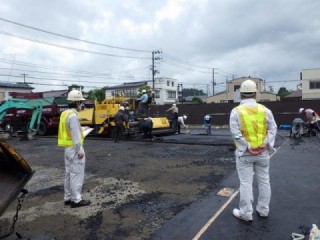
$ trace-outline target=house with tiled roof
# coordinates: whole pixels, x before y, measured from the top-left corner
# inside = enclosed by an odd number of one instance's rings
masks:
[[[228,103],[239,102],[241,101],[240,94],[240,87],[242,83],[246,80],[251,80],[255,82],[257,86],[257,92],[256,97],[257,101],[262,102],[275,101],[279,101],[280,97],[273,93],[266,92],[263,88],[264,82],[262,79],[258,78],[254,78],[249,76],[250,77],[242,77],[228,81],[227,85],[226,90],[215,94],[214,96],[207,97],[206,103]]]
[[[302,99],[302,90],[300,89],[297,90],[292,92],[288,95],[282,98],[284,99],[281,100],[286,101],[301,101]]]

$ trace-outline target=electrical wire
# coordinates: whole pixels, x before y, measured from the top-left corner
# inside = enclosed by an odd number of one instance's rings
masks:
[[[9,64],[13,64],[21,66],[30,67],[36,67],[41,69],[45,69],[56,70],[67,72],[78,74],[82,74],[97,77],[103,77],[112,75],[115,77],[122,77],[126,78],[129,76],[117,75],[121,72],[112,73],[99,73],[72,69],[59,67],[55,67],[46,65],[41,65],[30,63],[23,62],[19,61],[15,61],[2,59],[0,57],[0,62],[6,63]],[[124,70],[122,72],[127,72],[145,69],[148,69],[148,65],[147,67],[140,68],[136,68]],[[21,71],[30,71],[28,70],[22,70],[21,68]]]
[[[57,33],[56,33],[42,29],[30,26],[20,23],[5,19],[0,17],[0,20],[10,23],[27,28],[42,32],[53,35],[69,39],[73,40],[87,43],[100,46],[117,49],[122,50],[133,51],[138,52],[142,52],[151,53],[152,51],[136,49],[119,47],[95,42],[90,41],[82,39],[75,38],[70,36],[64,35]]]
[[[121,58],[143,59],[151,60],[150,59],[149,57],[139,57],[133,56],[117,55],[108,53],[104,53],[100,52],[87,50],[70,47],[65,46],[53,43],[50,43],[48,42],[35,39],[27,38],[29,37],[19,36],[8,32],[2,31],[0,31],[0,35],[1,34],[13,37],[18,38],[25,40],[31,41],[32,42],[36,42],[42,44],[48,45],[65,49],[71,50],[88,53],[92,54],[96,54],[98,55],[114,57]]]

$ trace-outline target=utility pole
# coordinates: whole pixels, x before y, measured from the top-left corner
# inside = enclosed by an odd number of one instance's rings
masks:
[[[160,54],[163,52],[158,50],[156,51],[152,51],[152,64],[151,68],[152,74],[152,102],[155,103],[155,74],[159,73],[159,71],[157,70],[155,70],[155,60],[161,60],[161,57],[156,56],[154,55]]]
[[[178,83],[177,86],[178,97],[178,101],[182,103],[183,105],[183,84]]]
[[[228,83],[228,79],[226,76],[226,99],[228,104],[229,101],[228,97],[229,91],[228,86],[229,88]]]
[[[24,74],[20,74],[23,75],[24,80],[24,84],[26,83],[25,79],[26,81],[26,75],[28,74],[22,73]]]
[[[213,97],[215,92],[214,91],[215,84],[216,85],[214,76],[215,74],[215,70],[216,69],[212,68],[212,81],[213,89],[212,87],[213,92],[212,90],[212,95]]]

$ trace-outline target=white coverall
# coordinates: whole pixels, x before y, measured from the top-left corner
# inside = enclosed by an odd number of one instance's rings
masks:
[[[185,125],[183,116],[179,116],[177,122],[179,123],[184,127],[186,127],[186,125]]]
[[[81,126],[77,114],[72,114],[68,115],[67,122],[68,128],[70,129],[73,143],[74,146],[65,148],[65,155],[64,153],[65,161],[65,168],[64,191],[64,200],[66,201],[70,200],[76,203],[80,202],[82,200],[81,193],[84,180],[85,160],[85,154],[83,158],[79,159],[78,156],[79,153],[84,153],[84,150],[81,144]]]
[[[241,217],[252,221],[253,206],[252,208],[253,199],[253,189],[252,187],[254,174],[258,183],[259,194],[256,209],[262,216],[268,216],[269,210],[269,205],[271,197],[271,191],[269,175],[269,167],[270,161],[269,150],[274,151],[274,144],[277,130],[277,126],[272,113],[269,109],[266,109],[266,124],[267,134],[264,140],[264,144],[267,144],[267,149],[259,155],[251,155],[247,150],[250,146],[243,136],[241,130],[241,123],[238,112],[235,108],[231,111],[230,118],[230,129],[237,148],[235,151],[236,165],[240,182],[240,197],[239,208]],[[252,98],[252,99],[243,99],[240,104],[250,107],[256,105],[256,100]]]

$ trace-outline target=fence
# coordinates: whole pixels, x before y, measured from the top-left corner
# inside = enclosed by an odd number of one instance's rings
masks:
[[[203,118],[206,114],[210,114],[212,117],[212,124],[221,126],[222,125],[228,125],[231,110],[239,104],[237,103],[214,103],[210,104],[176,104],[179,109],[179,115],[187,114],[188,117],[185,123],[194,125],[203,124]],[[287,124],[291,124],[294,118],[298,117],[303,118],[298,111],[300,107],[307,108],[311,108],[320,114],[320,100],[302,100],[304,101],[282,102],[266,102],[262,103],[272,111],[275,119],[278,125]],[[151,111],[152,116],[167,114],[164,111],[172,106],[171,105],[152,105],[150,113]]]

